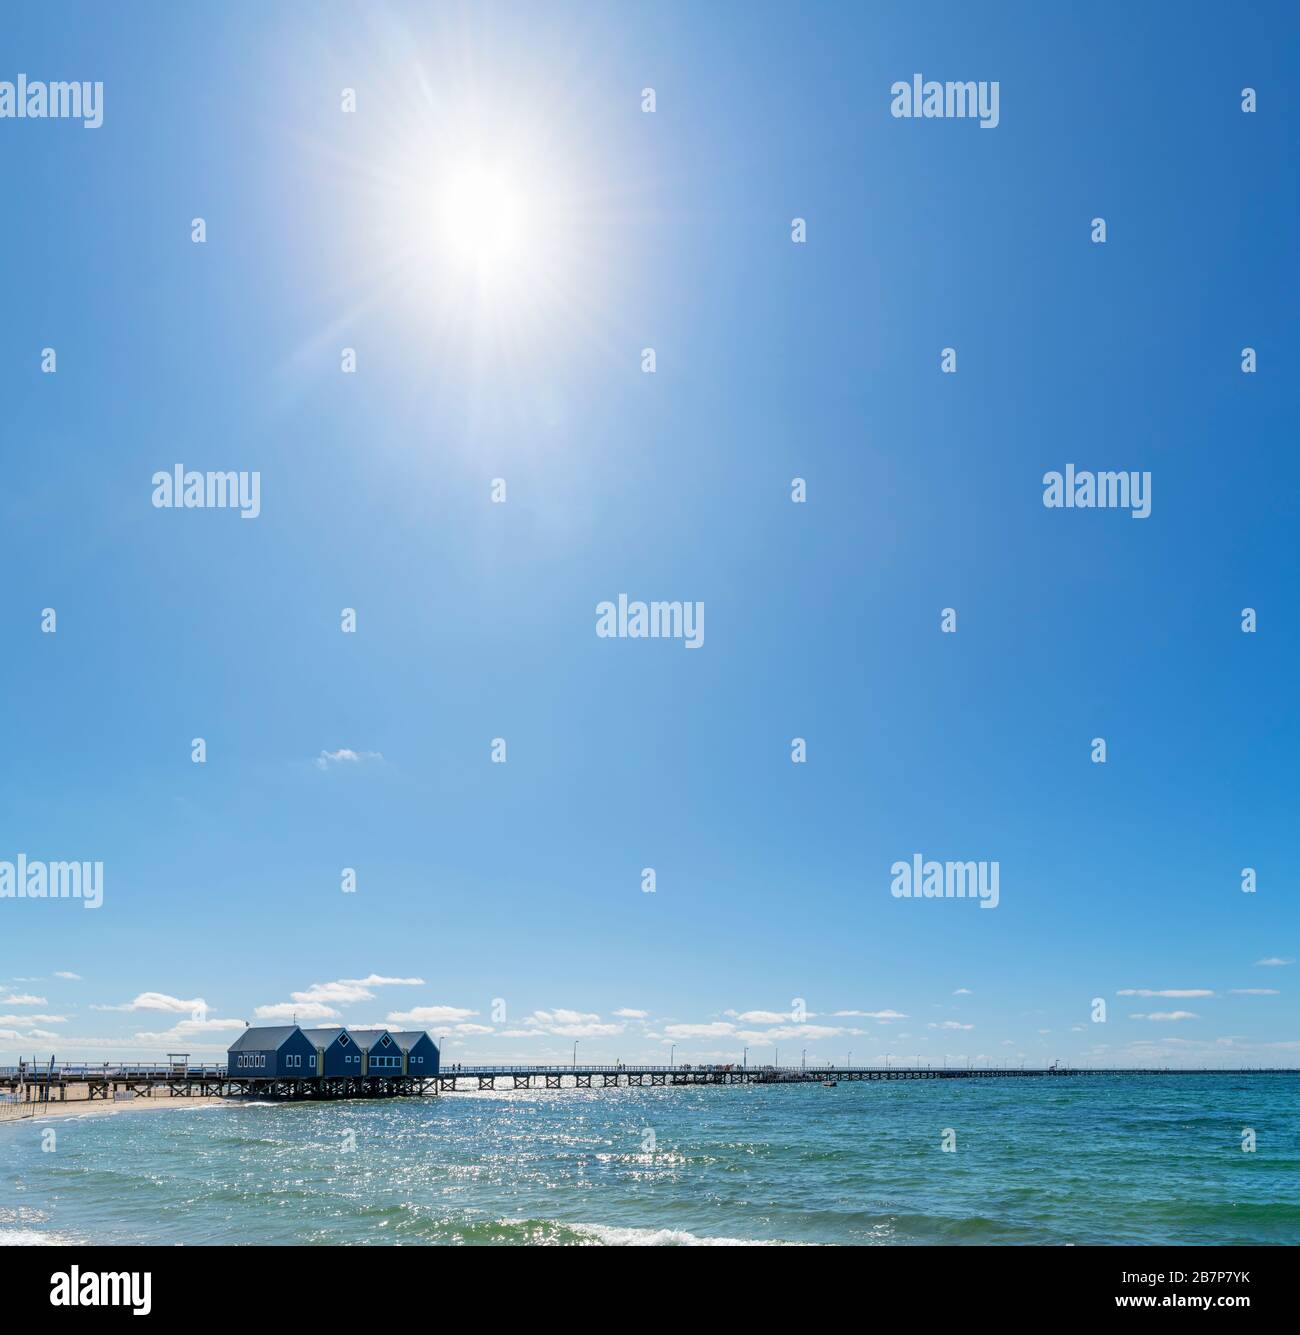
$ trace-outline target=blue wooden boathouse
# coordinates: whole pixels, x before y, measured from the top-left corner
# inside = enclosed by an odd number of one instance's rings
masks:
[[[246,1028],[228,1049],[227,1075],[247,1080],[292,1081],[291,1097],[302,1092],[342,1096],[372,1092],[393,1093],[420,1092],[424,1082],[439,1076],[439,1051],[426,1031],[390,1031],[386,1029],[354,1029],[342,1026],[304,1030],[296,1025]],[[313,1091],[302,1082],[317,1082],[319,1088]]]
[[[235,1076],[277,1078],[309,1078],[317,1075],[317,1049],[297,1025],[287,1026],[246,1028],[228,1049],[228,1075]]]

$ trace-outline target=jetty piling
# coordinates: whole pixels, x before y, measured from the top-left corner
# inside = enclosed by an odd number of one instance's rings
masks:
[[[171,1097],[252,1097],[283,1100],[407,1097],[463,1091],[729,1085],[811,1084],[833,1079],[839,1082],[1091,1078],[1108,1076],[1251,1075],[1298,1075],[1298,1071],[1283,1069],[1086,1068],[837,1066],[803,1067],[704,1065],[458,1066],[427,1077],[395,1074],[303,1077],[231,1075],[225,1063],[177,1063],[173,1060],[163,1063],[48,1063],[35,1081],[30,1066],[0,1067],[0,1090],[22,1101],[66,1100],[69,1088],[85,1087],[88,1101],[111,1100],[121,1092],[149,1098],[164,1092]]]

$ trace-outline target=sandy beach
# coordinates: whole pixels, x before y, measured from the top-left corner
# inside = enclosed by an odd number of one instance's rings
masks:
[[[214,1096],[172,1096],[163,1088],[148,1096],[137,1096],[131,1099],[90,1100],[86,1085],[68,1085],[66,1099],[28,1105],[9,1105],[0,1111],[0,1127],[46,1121],[57,1118],[107,1115],[163,1108],[192,1108],[225,1104],[236,1106],[250,1101],[242,1098],[225,1098]],[[17,1107],[23,1108],[23,1115],[12,1116]]]

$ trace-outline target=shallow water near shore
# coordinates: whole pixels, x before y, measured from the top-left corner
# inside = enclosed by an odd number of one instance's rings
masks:
[[[772,1086],[534,1091],[324,1104],[172,1106],[162,1115],[91,1116],[0,1124],[0,1243],[737,1245],[743,1243],[979,1244],[1218,1243],[1294,1244],[1300,1240],[1300,1076],[1135,1076]],[[1242,1152],[1245,1129],[1255,1131],[1256,1150]],[[47,1128],[58,1134],[53,1152],[41,1150]],[[940,1148],[948,1129],[955,1132],[956,1152]]]

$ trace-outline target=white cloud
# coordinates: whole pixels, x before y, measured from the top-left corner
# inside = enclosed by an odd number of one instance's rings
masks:
[[[573,1025],[599,1022],[601,1017],[594,1013],[586,1013],[565,1009],[555,1009],[553,1010],[538,1010],[525,1020],[525,1024],[531,1024],[544,1027],[555,1025]]]
[[[623,1034],[627,1028],[623,1023],[604,1022],[599,1014],[559,1008],[538,1010],[523,1019],[520,1027],[503,1031],[501,1037],[539,1037],[547,1035],[571,1040],[593,1037],[609,1037]],[[483,1032],[496,1032],[486,1028]]]
[[[1145,1014],[1133,1014],[1128,1018],[1138,1020],[1146,1020],[1159,1022],[1180,1021],[1200,1018],[1194,1012],[1181,1011],[1156,1012]]]
[[[382,753],[372,751],[358,752],[349,748],[341,748],[335,751],[322,750],[314,762],[317,769],[323,772],[342,765],[357,764],[373,761],[383,762]]]
[[[1279,989],[1263,988],[1245,988],[1241,989],[1231,989],[1233,995],[1267,995],[1271,996],[1280,994]]]
[[[311,1004],[315,1003],[348,1005],[375,999],[374,988],[389,986],[424,986],[423,978],[410,978],[394,977],[372,974],[364,978],[346,978],[323,983],[313,983],[307,990],[290,992],[292,1001]]]
[[[169,1030],[158,1032],[136,1032],[135,1039],[140,1042],[154,1042],[162,1044],[187,1040],[199,1035],[216,1032],[233,1032],[245,1027],[242,1019],[188,1019],[180,1021]]]
[[[613,1014],[618,1017],[627,1019],[642,1020],[648,1019],[649,1015],[648,1011],[625,1008],[621,1008],[614,1011]]]
[[[771,1028],[764,1030],[737,1030],[733,1037],[750,1044],[761,1044],[767,1042],[790,1041],[805,1041],[809,1042],[864,1033],[859,1029],[834,1027],[808,1024],[798,1024]]]
[[[1156,997],[1181,999],[1214,997],[1215,993],[1211,990],[1203,989],[1165,989],[1161,990],[1141,989],[1122,989],[1117,991],[1116,995],[1123,996]]]
[[[1277,967],[1290,965],[1296,962],[1292,959],[1288,959],[1274,956],[1275,957],[1267,957],[1256,961],[1256,966],[1273,967]]]
[[[310,1004],[335,1002],[343,1004],[349,1004],[372,1000],[376,997],[372,990],[355,982],[340,981],[325,983],[314,983],[308,989],[291,992],[292,1001]]]
[[[137,995],[131,1002],[118,1005],[102,1005],[92,1004],[91,1009],[99,1011],[127,1011],[152,1010],[184,1014],[192,1014],[197,1011],[206,1010],[206,1003],[202,998],[182,999],[158,992],[144,992]]]
[[[599,1014],[560,1008],[546,1010],[538,1010],[524,1020],[524,1025],[560,1037],[610,1036],[624,1033],[626,1028],[623,1023],[616,1024],[604,1022]]]
[[[479,1013],[474,1010],[449,1006],[424,1006],[405,1011],[389,1013],[386,1024],[393,1026],[408,1024],[420,1026],[450,1024],[466,1020]]]
[[[556,1036],[571,1038],[602,1037],[618,1035],[624,1032],[624,1025],[592,1022],[580,1024],[566,1024],[553,1026],[547,1032]]]
[[[289,1002],[256,1007],[254,1011],[254,1018],[260,1020],[300,1023],[319,1020],[340,1018],[338,1011],[322,1003],[302,1002]]]
[[[29,994],[11,993],[0,998],[0,1004],[20,1006],[35,1005],[43,1005],[47,1004],[46,998]]]
[[[54,976],[61,979],[71,981],[82,981],[81,976],[73,972],[67,971],[55,971]]]
[[[160,1043],[158,1036],[146,1035],[143,1040],[138,1036],[73,1035],[60,1034],[58,1038],[59,1048],[74,1061],[79,1055],[97,1051],[104,1051],[112,1057],[128,1052],[146,1054],[151,1061],[160,1060],[163,1054],[159,1051]],[[186,1040],[186,1049],[192,1053],[224,1053],[228,1045],[226,1041],[210,1042],[201,1037]]]
[[[674,1024],[664,1026],[664,1034],[671,1039],[710,1037],[733,1035],[736,1031],[733,1024],[722,1020],[703,1024]]]
[[[39,1014],[23,1015],[12,1014],[8,1015],[0,1015],[0,1025],[15,1024],[32,1024],[36,1023],[55,1024],[66,1023],[66,1017],[58,1015]]]
[[[974,995],[970,989],[962,987],[954,990],[953,995]]]
[[[931,1023],[927,1026],[932,1029],[951,1030],[973,1030],[974,1024],[964,1024],[951,1019],[943,1022]]]
[[[879,1020],[896,1020],[910,1018],[907,1014],[888,1009],[879,1011],[845,1010],[833,1012],[832,1018],[858,1017]]]

